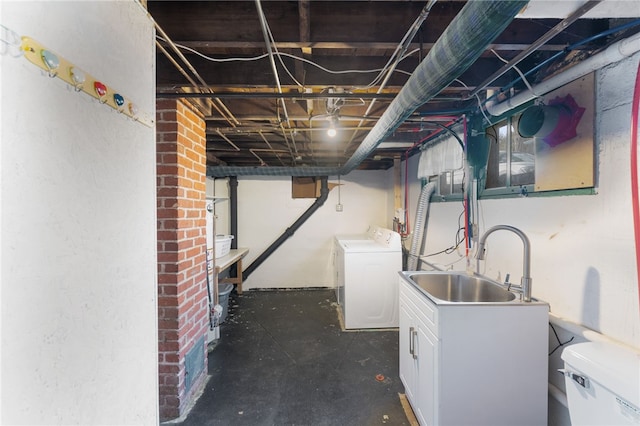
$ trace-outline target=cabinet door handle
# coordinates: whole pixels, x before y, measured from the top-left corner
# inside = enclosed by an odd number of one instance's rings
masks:
[[[409,353],[415,358],[413,341],[414,327],[410,327],[409,330]]]
[[[410,353],[413,357],[413,359],[417,359],[418,355],[416,352],[415,339],[416,338],[418,333],[417,332],[414,327],[410,327],[409,331],[410,333],[409,339]]]

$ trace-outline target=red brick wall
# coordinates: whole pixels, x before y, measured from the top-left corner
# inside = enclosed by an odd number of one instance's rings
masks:
[[[199,379],[193,378],[190,391],[185,390],[185,356],[193,347],[197,340],[207,333],[209,321],[206,282],[206,219],[205,215],[206,191],[206,146],[205,123],[202,117],[188,106],[177,100],[160,100],[156,104],[157,134],[157,219],[158,281],[159,377],[160,416],[163,421],[181,416],[193,393],[207,373],[206,358],[203,373]],[[206,339],[202,350],[206,353]]]

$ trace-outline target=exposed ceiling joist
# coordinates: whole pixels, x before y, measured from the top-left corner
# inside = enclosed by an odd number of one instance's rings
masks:
[[[263,1],[261,5],[273,38],[269,52],[255,1],[182,1],[148,0],[148,10],[163,30],[163,40],[158,39],[157,72],[158,98],[182,98],[197,105],[207,120],[207,164],[266,167],[283,165],[333,167],[344,162],[380,116],[464,5],[465,1],[437,1],[406,48],[407,55],[382,85],[389,60],[427,3],[423,1]],[[405,145],[375,151],[360,167],[366,169],[391,168],[393,161],[375,161],[373,157],[405,155],[408,142],[417,142],[434,129],[424,124],[428,121],[471,111],[485,98],[487,90],[499,90],[540,64],[545,65],[526,77],[532,83],[603,48],[623,35],[639,31],[639,26],[598,36],[640,18],[640,0],[603,0],[583,15],[592,19],[579,19],[563,26],[562,21],[588,2],[584,0],[545,1],[533,0],[465,73],[416,111],[397,136]],[[325,131],[333,120],[342,129],[334,139],[328,138]],[[565,56],[563,49],[572,44],[580,52]],[[509,66],[503,73],[504,61],[517,63],[518,71]],[[516,82],[509,91],[517,92],[526,86]],[[542,38],[558,25],[559,31],[548,39]],[[174,45],[188,62],[187,66],[175,52]],[[558,59],[545,63],[557,54]],[[281,81],[276,85],[274,74]]]

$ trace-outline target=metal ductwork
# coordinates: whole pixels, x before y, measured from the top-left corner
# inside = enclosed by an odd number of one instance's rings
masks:
[[[497,36],[501,34],[517,14],[529,1],[468,1],[434,45],[425,58],[418,66],[405,85],[354,153],[342,167],[244,167],[222,166],[207,167],[207,175],[215,177],[262,175],[263,176],[314,176],[345,175],[353,170],[375,150],[377,146],[396,130],[416,109],[437,95],[472,65]]]

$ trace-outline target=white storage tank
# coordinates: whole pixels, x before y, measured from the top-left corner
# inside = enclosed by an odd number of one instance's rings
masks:
[[[640,353],[624,346],[603,342],[586,342],[569,346],[563,350],[562,357],[565,368],[559,371],[564,372],[569,413],[572,425],[640,425]]]

